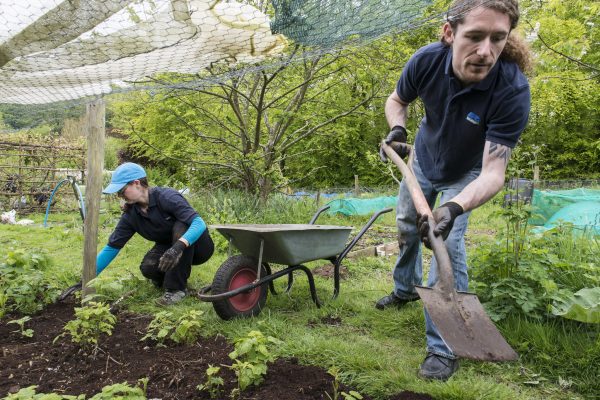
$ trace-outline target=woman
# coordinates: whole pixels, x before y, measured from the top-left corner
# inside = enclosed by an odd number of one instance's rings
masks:
[[[191,272],[191,266],[205,263],[213,255],[214,245],[204,221],[179,192],[171,188],[161,187],[149,187],[145,171],[140,165],[133,163],[124,163],[114,171],[109,185],[102,192],[106,194],[116,194],[125,201],[124,211],[106,246],[101,250],[97,257],[97,276],[106,268],[132,236],[137,233],[146,239],[156,243],[145,255],[140,266],[141,273],[153,282],[156,287],[165,289],[164,295],[156,301],[161,305],[169,305],[179,302],[185,297],[187,281]]]

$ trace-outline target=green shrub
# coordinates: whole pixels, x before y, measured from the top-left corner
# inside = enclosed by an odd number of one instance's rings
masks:
[[[7,312],[14,312],[26,314],[31,314],[41,310],[45,305],[54,301],[59,291],[51,283],[44,272],[50,266],[50,260],[45,254],[34,251],[19,250],[9,250],[0,264],[0,317]]]
[[[51,393],[50,394],[44,393],[36,393],[37,386],[33,385],[25,388],[20,389],[17,393],[12,393],[7,395],[3,400],[85,400],[85,395],[74,396],[70,395],[62,395]]]
[[[66,334],[70,335],[72,342],[80,345],[85,348],[97,348],[99,339],[101,334],[111,335],[117,318],[110,312],[110,307],[105,304],[91,301],[84,307],[75,308],[75,313],[76,319],[70,321],[65,325],[63,334],[59,335],[55,340]]]
[[[156,341],[160,345],[164,345],[165,341],[169,339],[176,343],[193,343],[200,335],[203,322],[201,318],[204,313],[198,310],[190,310],[177,318],[172,312],[166,311],[158,312],[154,318],[150,323],[148,327],[147,333],[141,340],[151,339]]]
[[[143,378],[138,380],[138,386],[131,386],[126,382],[110,385],[102,388],[102,391],[89,399],[91,400],[109,400],[116,399],[139,400],[146,400],[147,385],[149,380],[148,378]]]
[[[271,336],[266,337],[259,331],[250,331],[248,335],[235,341],[234,351],[229,354],[229,357],[235,361],[231,367],[234,371],[237,377],[238,381],[239,390],[244,391],[249,385],[257,385],[261,383],[267,371],[267,363],[276,360],[276,353],[272,350],[272,346],[281,344],[281,341]]]

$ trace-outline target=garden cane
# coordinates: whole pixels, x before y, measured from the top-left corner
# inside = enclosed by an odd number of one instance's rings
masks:
[[[459,292],[455,290],[453,273],[450,259],[442,237],[433,233],[435,223],[432,213],[413,172],[391,146],[382,141],[381,146],[387,156],[401,171],[418,214],[428,215],[429,225],[428,237],[438,266],[438,280],[433,287],[416,286],[417,291],[426,309],[445,342],[456,356],[471,359],[485,361],[508,361],[517,359],[518,355],[505,340],[485,312],[477,296],[467,292]],[[412,156],[412,147],[402,143],[392,143],[393,147],[404,146],[410,150],[409,162],[411,166]]]

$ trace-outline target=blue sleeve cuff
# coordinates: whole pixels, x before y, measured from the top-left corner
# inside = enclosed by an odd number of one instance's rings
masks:
[[[96,263],[96,276],[98,276],[110,263],[116,257],[120,250],[116,248],[107,245],[98,253]]]
[[[183,238],[191,245],[197,241],[200,236],[204,233],[206,229],[206,225],[200,216],[196,216],[193,220],[190,226],[187,231],[183,234],[182,238]]]

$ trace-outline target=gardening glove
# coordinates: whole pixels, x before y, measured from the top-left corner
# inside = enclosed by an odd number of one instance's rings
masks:
[[[177,265],[179,261],[186,246],[182,241],[178,240],[177,239],[176,243],[163,254],[159,261],[158,269],[163,272],[167,272]]]
[[[434,236],[442,236],[443,240],[446,240],[453,226],[455,218],[464,213],[463,208],[458,204],[454,202],[448,202],[433,210],[433,216],[436,224],[433,230]],[[431,245],[428,237],[429,223],[427,215],[417,214],[417,225],[418,233],[423,243],[427,248],[431,249]]]
[[[403,126],[397,125],[393,127],[384,141],[385,143],[389,145],[393,142],[407,143],[407,131]],[[409,150],[403,147],[398,148],[394,148],[394,149],[402,159],[409,154]],[[383,149],[381,147],[379,152],[382,162],[388,162],[387,157]]]

